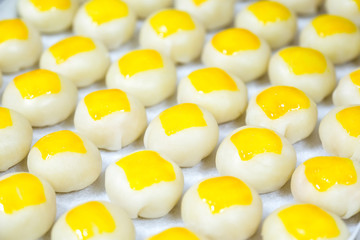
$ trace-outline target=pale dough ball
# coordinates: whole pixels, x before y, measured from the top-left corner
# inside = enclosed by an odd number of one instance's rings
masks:
[[[213,67],[219,67],[235,75],[245,82],[254,80],[260,77],[266,73],[271,52],[271,50],[267,42],[246,29],[238,28],[231,28],[222,31],[214,35],[214,37],[205,45],[202,57],[202,61],[206,66]]]
[[[195,231],[200,233],[210,240],[224,239],[229,240],[240,240],[247,239],[255,233],[260,223],[262,216],[262,203],[258,193],[248,186],[241,180],[234,177],[225,176],[212,178],[203,181],[191,187],[185,194],[182,201],[181,212],[183,220],[186,226]]]
[[[269,44],[271,48],[276,49],[284,46],[290,43],[294,39],[297,29],[297,22],[296,15],[289,9],[283,5],[277,2],[271,1],[260,1],[251,4],[238,13],[236,18],[235,25],[236,27],[248,29],[260,37],[264,38]]]
[[[298,14],[303,15],[314,14],[317,12],[323,1],[324,0],[273,0],[280,3],[286,6],[291,9]]]
[[[360,69],[358,69],[343,77],[339,82],[333,94],[333,102],[335,106],[349,105],[353,105],[360,104]]]
[[[196,240],[206,240],[208,239],[204,237],[194,233],[188,229],[183,227],[174,227],[165,230],[153,236],[146,239],[147,240],[162,240],[177,239]]]
[[[144,23],[140,32],[140,43],[141,47],[154,49],[170,57],[174,62],[185,63],[190,62],[199,57],[202,49],[205,36],[205,30],[201,22],[194,18],[188,13],[183,11],[171,9],[159,11],[150,16]]]
[[[108,88],[117,88],[131,94],[139,99],[144,106],[148,107],[159,103],[173,94],[176,87],[177,75],[174,63],[167,57],[152,49],[144,49],[142,50],[135,50],[128,53],[112,64],[106,76],[106,84]]]
[[[214,117],[206,110],[190,103],[183,103],[172,107],[165,110],[152,120],[146,130],[144,137],[144,142],[145,148],[153,150],[163,154],[182,167],[192,167],[198,163],[212,152],[217,144],[219,133],[218,125]]]
[[[133,223],[124,210],[114,204],[103,201],[90,201],[75,207],[63,214],[56,222],[52,230],[51,235],[51,240],[76,240],[80,239],[117,240],[135,240],[135,232]]]
[[[269,77],[272,85],[282,85],[295,87],[301,90],[314,100],[316,102],[320,102],[327,96],[331,94],[336,85],[336,76],[334,67],[331,61],[320,52],[314,49],[299,47],[289,47],[281,50],[272,56],[269,66]]]
[[[329,14],[338,15],[349,19],[352,20],[355,24],[360,25],[360,2],[357,0],[326,0],[325,5],[326,10]]]
[[[70,116],[73,112],[76,106],[78,95],[77,89],[73,82],[62,76],[54,72],[41,69],[34,70],[15,77],[13,81],[9,83],[4,91],[2,102],[4,106],[14,109],[23,115],[28,119],[32,126],[40,127],[57,124]]]
[[[159,218],[169,213],[176,204],[180,198],[183,190],[184,181],[181,169],[173,162],[158,153],[154,151],[143,150],[133,153],[122,158],[108,167],[105,173],[105,186],[106,192],[112,202],[122,207],[128,213],[131,218],[143,217],[144,218]]]
[[[42,50],[42,44],[39,32],[32,25],[25,21],[18,19],[7,19],[3,20],[0,20],[0,69],[5,73],[11,73],[16,72],[22,69],[30,67],[36,64],[40,57]]]
[[[2,73],[0,69],[0,88],[2,85],[3,80],[2,77]]]
[[[75,129],[92,141],[97,147],[109,150],[119,150],[136,140],[145,130],[147,123],[146,111],[140,101],[133,97],[118,89],[110,89],[106,90],[101,90],[90,93],[83,99],[79,103],[75,112],[74,121]]]
[[[55,44],[45,51],[43,53],[40,60],[40,68],[48,69],[63,75],[71,80],[79,87],[84,87],[102,79],[103,79],[110,64],[110,59],[107,50],[104,45],[96,40],[92,40],[91,38],[80,36],[72,36],[62,40]]]
[[[19,239],[34,240],[38,239],[48,231],[54,222],[56,215],[56,196],[54,191],[48,183],[32,174],[19,172],[3,175],[0,179],[0,202],[1,206],[0,217],[0,224],[1,240],[10,240]]]
[[[124,1],[118,0],[91,0],[82,5],[76,15],[74,22],[74,30],[75,34],[80,35],[87,36],[100,41],[109,49],[115,49],[129,40],[133,35],[135,30],[136,20],[135,14]]]
[[[168,8],[172,6],[173,2],[173,0],[124,0],[136,13],[140,18],[145,18],[152,14],[153,13],[161,9]]]
[[[219,68],[203,68],[205,69],[200,69],[193,72],[179,82],[177,97],[178,103],[194,103],[204,108],[213,114],[218,123],[222,123],[236,119],[245,111],[247,104],[247,89],[244,83],[238,78],[230,74]]]

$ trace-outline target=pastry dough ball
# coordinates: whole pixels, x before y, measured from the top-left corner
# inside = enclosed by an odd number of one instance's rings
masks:
[[[3,80],[2,77],[2,73],[0,69],[0,88],[2,85]]]
[[[20,0],[18,3],[18,11],[21,17],[33,24],[39,31],[49,33],[53,33],[62,31],[67,29],[71,26],[73,18],[77,9],[79,4],[79,0],[57,0],[53,1],[45,0]]]
[[[51,234],[51,239],[56,240],[101,239],[104,240],[135,240],[135,232],[133,224],[131,220],[123,209],[111,203],[103,201],[90,201],[75,207],[65,213],[58,219],[53,228]]]
[[[79,87],[87,86],[99,80],[103,79],[110,64],[110,59],[107,50],[103,44],[90,38],[81,36],[73,36],[62,40],[52,46],[42,54],[40,61],[40,67],[46,69],[59,73],[70,79]]]
[[[23,74],[18,76],[11,82],[7,86],[4,92],[2,101],[4,106],[14,109],[25,116],[30,122],[32,126],[41,127],[56,124],[66,119],[74,110],[76,106],[78,95],[77,89],[73,82],[62,76],[54,72],[48,70],[38,69]]]
[[[269,215],[264,221],[261,233],[263,240],[295,239],[303,239],[346,240],[350,235],[345,223],[335,214],[327,212],[316,206],[311,204],[295,204],[285,206],[278,209]]]
[[[56,198],[55,193],[51,186],[46,182],[32,174],[28,173],[13,173],[11,174],[7,174],[0,177],[0,203],[1,207],[0,214],[0,224],[1,240],[8,240],[21,239],[34,240],[38,239],[48,231],[54,222],[56,215]]]
[[[217,144],[219,132],[218,126],[216,121],[212,114],[192,103],[183,103],[172,107],[163,111],[160,115],[153,119],[146,130],[144,138],[144,144],[147,149],[155,150],[168,157],[182,167],[190,167],[195,165],[212,152]]]
[[[182,201],[181,212],[184,223],[190,228],[202,234],[210,240],[224,239],[231,240],[238,240],[247,239],[254,234],[258,227],[262,217],[262,203],[258,193],[248,186],[241,180],[234,177],[225,176],[223,177],[217,177],[208,179],[190,188],[185,194]]]
[[[262,126],[273,130],[285,136],[291,143],[295,143],[309,136],[314,130],[317,120],[317,108],[315,103],[303,92],[297,88],[285,86],[274,86],[266,89],[251,99],[246,114],[246,125]]]
[[[118,150],[136,140],[145,130],[147,123],[146,111],[140,101],[120,90],[116,89],[109,89],[107,90],[101,90],[90,93],[79,103],[75,112],[74,121],[75,128],[82,134],[91,140],[97,147],[109,150]]]
[[[27,119],[20,114],[12,110],[0,106],[0,171],[5,171],[9,168],[13,166],[24,159],[29,152],[32,141],[32,129],[30,124]]]
[[[289,47],[281,50],[271,57],[269,68],[269,76],[271,84],[276,85],[283,85],[295,87],[303,91],[316,102],[320,102],[321,101],[332,92],[336,85],[336,76],[334,67],[331,61],[320,52],[314,49],[301,47]]]
[[[273,0],[280,3],[286,6],[291,9],[298,14],[303,15],[311,14],[315,14],[318,10],[323,1],[324,0]]]
[[[260,38],[248,30],[240,28],[230,28],[217,33],[205,46],[202,56],[202,60],[205,65],[212,67],[219,67],[235,75],[240,78],[245,82],[246,82],[256,79],[265,74],[270,56],[271,50],[266,41]]]
[[[257,192],[262,193],[272,192],[281,188],[290,178],[296,166],[296,154],[294,149],[290,142],[285,138],[276,134],[274,131],[264,128],[245,126],[234,131],[227,137],[222,142],[218,149],[216,157],[216,167],[221,175],[227,175],[236,177],[241,179],[254,188]]]
[[[161,9],[167,8],[172,6],[173,2],[173,0],[124,0],[136,13],[140,18],[145,18],[149,16],[151,14]]]
[[[173,162],[168,160],[158,153],[153,151],[143,150],[131,154],[110,165],[107,169],[105,175],[105,188],[110,200],[123,208],[128,213],[131,218],[141,217],[146,218],[157,218],[166,215],[173,208],[180,198],[183,190],[184,181],[181,169]]]
[[[303,29],[300,35],[300,45],[304,47],[309,47],[318,50],[328,57],[334,64],[341,64],[354,59],[360,54],[360,32],[356,25],[351,21],[343,17],[332,15],[321,15],[317,17]]]
[[[360,1],[356,0],[326,0],[325,6],[326,10],[329,14],[338,15],[349,19],[352,20],[355,24],[360,25]]]
[[[90,0],[79,9],[74,21],[74,30],[75,34],[91,37],[100,41],[109,49],[114,49],[125,43],[133,36],[135,28],[136,20],[135,14],[124,1],[118,0]]]
[[[294,39],[297,29],[297,20],[295,14],[289,9],[283,5],[277,2],[271,1],[261,1],[253,3],[244,9],[237,15],[235,25],[236,27],[248,29],[259,36],[263,38],[269,43],[270,47],[274,49],[282,47],[290,43]]]
[[[172,61],[155,50],[149,49],[145,49],[141,50],[135,50],[126,54],[116,62],[113,63],[108,72],[106,78],[106,84],[108,88],[118,88],[131,94],[139,99],[145,107],[151,106],[159,103],[174,93],[177,79],[177,75],[174,63]]]
[[[203,68],[195,71],[180,81],[178,88],[178,96],[177,94],[178,103],[194,103],[208,110],[214,116],[218,123],[221,123],[233,120],[239,117],[244,112],[247,105],[247,89],[245,85],[241,80],[234,76],[232,76],[220,68]]]
[[[333,102],[335,106],[349,105],[353,105],[360,104],[360,69],[357,69],[348,75],[344,76],[340,81],[333,94]]]
[[[358,200],[360,196],[360,182],[358,179],[360,172],[360,166],[358,162],[353,162],[350,158],[332,157],[315,157],[306,161],[297,168],[292,176],[291,189],[293,195],[296,201],[314,204],[338,215],[343,218],[347,219],[356,214],[360,211],[360,203]]]
[[[206,240],[208,239],[198,235],[185,228],[181,227],[174,227],[165,230],[151,237],[146,239],[147,240],[179,240],[183,239],[190,240]]]
[[[149,17],[144,23],[140,32],[140,45],[144,48],[152,48],[170,57],[174,62],[187,63],[199,57],[202,49],[205,36],[205,30],[201,22],[194,18],[188,13],[183,11],[171,9],[159,11]]]
[[[33,173],[47,180],[53,187],[56,192],[68,192],[82,189],[93,183],[99,177],[102,167],[102,162],[100,152],[92,142],[68,130],[63,130],[49,134],[43,137],[37,142],[35,144],[30,151],[27,160],[29,172]]]
[[[0,20],[0,69],[5,73],[10,73],[18,71],[21,69],[30,67],[34,65],[38,61],[41,54],[42,48],[42,44],[39,32],[31,25],[23,20],[17,19],[6,19],[4,20]]]

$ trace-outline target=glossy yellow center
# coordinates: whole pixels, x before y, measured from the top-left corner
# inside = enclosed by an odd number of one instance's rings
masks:
[[[187,31],[194,30],[196,26],[191,17],[187,12],[171,9],[173,10],[164,10],[158,13],[150,19],[150,23],[152,27],[155,31],[161,38],[165,38],[180,31]]]
[[[357,6],[357,7],[360,12],[360,0],[353,0]]]
[[[20,173],[11,176],[0,181],[0,211],[6,214],[11,214],[24,208],[32,206],[39,205],[46,202],[46,198],[43,186],[41,182],[38,178],[31,174],[27,173]]]
[[[75,233],[78,240],[86,240],[90,239],[95,236],[108,233],[113,233],[116,229],[116,225],[114,220],[112,216],[105,206],[99,202],[93,201],[81,205],[72,209],[67,213],[66,218],[66,222]]]
[[[357,86],[360,92],[360,69],[356,71],[355,71],[350,74],[350,78],[353,83],[353,84]]]
[[[200,240],[196,235],[187,229],[185,228],[179,227],[175,227],[166,230],[150,238],[149,240]]]
[[[291,13],[288,8],[281,4],[277,2],[267,1],[261,1],[254,3],[249,6],[248,9],[250,11],[254,14],[256,18],[264,24],[273,23],[279,21],[284,21],[288,20],[291,16]]]
[[[9,40],[27,40],[28,38],[28,30],[24,22],[19,19],[7,19],[9,20],[4,20],[0,21],[0,44]]]
[[[337,119],[350,136],[355,137],[359,137],[360,135],[360,106],[356,106],[354,107],[349,107],[342,110],[337,113],[336,116]]]
[[[257,96],[256,101],[261,108],[267,116],[269,118],[273,120],[277,119],[289,112],[295,111],[303,109],[306,109],[310,107],[310,101],[308,97],[301,91],[296,88],[292,87],[282,86],[277,86],[266,89]]]
[[[357,31],[357,28],[355,24],[349,20],[343,17],[332,15],[321,15],[313,20],[312,24],[315,29],[317,33],[320,37],[325,37],[330,36],[336,34],[343,34],[341,33],[348,34],[353,33]]]
[[[3,129],[9,127],[13,125],[11,116],[10,111],[10,110],[6,108],[0,107],[0,129]]]
[[[224,176],[226,177],[218,177],[209,179],[204,181],[199,184],[198,189],[198,193],[200,198],[203,202],[207,203],[209,207],[212,214],[222,213],[225,209],[237,205],[250,205],[253,199],[251,191],[245,183],[238,179],[234,177]]]
[[[42,156],[43,160],[48,160],[53,156],[59,153],[70,152],[83,154],[87,152],[85,148],[84,144],[82,140],[79,136],[72,132],[68,130],[64,130],[60,131],[54,132],[43,137],[32,147],[37,147]]]
[[[49,50],[52,54],[55,59],[57,64],[60,64],[66,61],[70,58],[78,54],[91,51],[95,49],[97,47],[94,43],[90,38],[78,36],[74,36],[65,39],[55,44],[49,48]]]
[[[193,0],[193,2],[196,6],[200,6],[204,3],[208,1],[209,0]]]
[[[314,205],[308,204],[304,204],[300,205],[295,205],[282,210],[278,214],[286,229],[295,239],[300,240],[330,239],[339,236],[340,231],[335,221],[331,215],[324,211],[320,208]]]
[[[86,4],[85,9],[87,13],[95,23],[99,25],[118,19],[128,16],[129,12],[129,11],[128,7],[126,3],[120,0],[92,0]]]
[[[40,11],[48,11],[52,9],[65,10],[69,9],[71,6],[71,1],[69,0],[30,0],[33,5]]]

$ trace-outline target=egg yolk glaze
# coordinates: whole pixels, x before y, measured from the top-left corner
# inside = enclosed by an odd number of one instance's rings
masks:
[[[282,210],[278,214],[279,217],[284,225],[286,229],[295,239],[299,240],[322,239],[328,239],[337,237],[341,233],[335,221],[331,215],[324,211],[320,208],[314,205],[308,204],[298,204],[300,205],[295,205]]]
[[[127,177],[130,187],[134,190],[141,190],[154,184],[162,182],[170,182],[175,180],[176,176],[172,164],[164,159],[157,153],[153,151],[140,151],[129,155],[119,160],[116,164],[123,169]]]
[[[81,205],[73,209],[68,212],[65,218],[66,222],[75,233],[78,240],[87,240],[97,235],[115,232],[116,228],[116,224],[111,214],[103,204],[99,202],[93,201]]]
[[[254,14],[256,18],[264,24],[273,23],[277,22],[278,21],[284,21],[288,20],[291,16],[291,13],[288,8],[287,8],[283,5],[279,3],[270,1],[260,1],[250,5],[247,9]]]
[[[319,36],[324,38],[325,37],[337,34],[349,34],[353,33],[357,31],[357,28],[355,24],[349,20],[343,17],[332,15],[322,15],[320,16],[315,18],[312,22],[312,24],[316,31]]]
[[[86,4],[85,9],[87,13],[96,24],[99,25],[118,19],[128,16],[129,12],[129,11],[128,7],[126,3],[120,0],[92,0]]]
[[[48,11],[54,9],[62,10],[66,10],[70,8],[71,6],[71,1],[69,0],[50,0],[52,1],[46,0],[30,0],[31,3],[40,11]]]
[[[283,116],[287,113],[303,109],[308,109],[310,106],[310,101],[306,94],[296,88],[292,87],[284,86],[274,86],[276,87],[271,87],[265,90],[258,95],[256,99],[257,104],[258,104],[267,116],[269,118],[273,120],[277,119]]]
[[[160,12],[155,15],[150,19],[150,23],[152,27],[155,31],[161,38],[165,38],[176,33],[180,31],[187,31],[194,30],[196,27],[194,22],[191,17],[188,13],[184,11],[177,10],[171,9],[173,10],[164,10]]]
[[[9,127],[13,125],[11,116],[10,111],[10,110],[6,108],[0,107],[0,129],[3,129]]]
[[[354,85],[356,85],[359,89],[360,92],[360,70],[356,70],[358,71],[355,71],[350,74],[350,78]]]
[[[187,229],[185,228],[179,227],[175,227],[166,230],[148,239],[151,240],[194,240],[200,240],[197,236]]]
[[[359,11],[360,11],[360,0],[353,0],[357,6]]]
[[[47,135],[40,139],[33,147],[38,148],[42,156],[43,160],[48,160],[55,155],[59,153],[69,152],[76,153],[84,154],[87,152],[85,148],[84,144],[82,140],[79,136],[72,132],[68,130],[63,130],[61,131],[55,132]]]
[[[340,111],[336,114],[336,118],[347,132],[349,135],[356,138],[360,136],[360,106],[354,106],[356,107],[352,107],[346,108]]]
[[[41,182],[38,178],[31,174],[27,173],[20,173],[11,176],[0,181],[0,211],[6,214],[12,214],[18,211],[27,207],[38,205],[46,202],[46,198],[43,186]]]
[[[209,0],[193,0],[193,2],[196,6],[200,6],[204,3],[208,1]]]
[[[240,205],[251,205],[253,199],[251,191],[245,183],[238,179],[234,177],[224,176],[226,177],[218,177],[209,179],[204,181],[200,183],[197,190],[200,198],[203,202],[207,203],[212,214],[216,214],[221,213],[226,209],[233,206]]]
[[[0,44],[9,40],[27,40],[28,38],[28,30],[25,24],[22,20],[18,19],[7,19],[9,20],[4,20],[0,21]]]

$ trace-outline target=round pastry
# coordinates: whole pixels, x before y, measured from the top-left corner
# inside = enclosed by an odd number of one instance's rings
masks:
[[[168,8],[172,6],[173,0],[122,0],[125,2],[136,12],[137,16],[141,18],[145,18],[149,16],[151,14],[161,9]]]
[[[270,47],[274,49],[282,47],[290,43],[294,39],[297,29],[297,20],[295,14],[289,9],[283,5],[277,2],[271,1],[260,1],[251,4],[245,8],[237,15],[235,23],[236,27],[248,29],[259,36],[265,39],[269,43]]]
[[[183,221],[187,226],[195,231],[200,233],[210,240],[222,239],[233,240],[247,239],[255,233],[260,223],[262,216],[262,203],[258,193],[248,186],[241,180],[234,177],[225,176],[207,179],[191,187],[185,194],[182,201],[181,212]]]
[[[176,87],[177,75],[175,67],[173,62],[155,50],[149,49],[145,49],[141,50],[135,50],[128,53],[112,64],[106,76],[106,84],[108,88],[118,88],[138,98],[144,106],[152,106],[162,101],[171,95],[172,95]]]
[[[39,32],[31,25],[23,20],[17,19],[6,19],[4,20],[0,20],[0,69],[5,73],[10,73],[18,71],[21,69],[30,67],[34,65],[38,61],[41,54],[42,48],[42,44]]]
[[[197,240],[206,240],[206,238],[202,237],[199,236],[187,229],[182,227],[174,227],[165,230],[151,237],[146,239],[147,240],[171,240],[176,239]]]
[[[296,166],[296,153],[293,147],[287,139],[281,136],[277,135],[274,131],[264,128],[245,126],[234,131],[227,137],[223,141],[219,147],[216,156],[216,167],[221,175],[233,176],[241,179],[254,188],[259,193],[268,193],[280,189],[290,178]]]
[[[24,159],[29,152],[32,141],[32,129],[30,124],[27,119],[20,114],[12,110],[0,106],[0,171],[5,171],[9,168],[13,166]]]
[[[197,104],[212,113],[218,123],[221,123],[233,120],[239,117],[244,112],[247,105],[247,89],[245,85],[241,80],[234,76],[232,76],[220,68],[206,68],[202,69],[196,70],[180,81],[178,88],[178,93],[177,97],[178,103],[192,103]]]
[[[83,99],[79,103],[75,112],[74,121],[75,128],[82,134],[92,141],[97,147],[109,150],[118,150],[136,140],[145,130],[147,123],[146,110],[139,100],[118,89],[109,89],[107,90],[101,90],[90,93]]]
[[[4,92],[2,100],[3,105],[13,109],[24,115],[30,122],[32,126],[41,127],[56,124],[68,118],[75,108],[77,102],[78,94],[77,89],[73,82],[62,76],[54,72],[48,70],[38,69],[20,75],[14,78],[14,80],[8,84]]]
[[[40,179],[34,175],[29,173],[12,173],[1,176],[0,179],[0,224],[1,240],[8,240],[21,239],[34,240],[38,239],[48,231],[54,222],[56,215],[56,198],[55,193],[51,186],[46,182]]]
[[[170,57],[174,62],[187,63],[199,57],[202,49],[205,36],[205,30],[201,22],[194,18],[188,13],[183,11],[171,9],[159,11],[150,16],[144,23],[140,32],[140,45],[144,48],[154,49]]]
[[[303,29],[300,35],[300,45],[304,47],[309,47],[320,51],[331,60],[334,64],[341,64],[354,59],[360,54],[360,32],[356,25],[351,21],[343,17],[332,15],[321,15],[311,20],[313,21]]]
[[[172,107],[165,110],[152,120],[145,132],[144,141],[145,148],[157,151],[162,154],[169,157],[173,161],[182,167],[192,167],[198,163],[212,152],[216,146],[218,140],[219,132],[218,126],[216,121],[212,114],[192,103],[183,103]]]
[[[168,160],[158,153],[153,151],[144,150],[133,153],[122,158],[108,167],[105,174],[105,189],[111,201],[120,206],[128,213],[131,218],[141,217],[146,218],[158,218],[163,216],[170,212],[180,198],[183,190],[184,181],[181,169],[173,162]]]
[[[349,19],[353,21],[355,24],[360,25],[360,1],[358,0],[326,0],[325,5],[326,10],[329,14],[338,15]]]
[[[261,233],[263,240],[295,239],[321,239],[325,240],[330,239],[335,240],[346,240],[350,235],[345,223],[335,214],[327,212],[316,206],[311,204],[296,204],[284,206],[278,209],[269,215],[264,221]]]
[[[272,0],[278,2],[286,6],[291,9],[298,14],[303,15],[311,14],[315,14],[318,10],[318,9],[321,5],[323,1],[324,0]]]
[[[2,73],[0,69],[0,88],[2,85],[3,80],[2,77]]]
[[[75,207],[65,213],[58,219],[53,228],[51,234],[51,240],[76,240],[81,239],[85,240],[90,239],[115,240],[135,240],[135,230],[132,222],[126,213],[119,207],[111,203],[103,201],[90,201]]]
[[[75,34],[91,37],[100,41],[109,49],[114,49],[125,43],[133,36],[135,28],[136,20],[135,14],[124,1],[118,0],[90,0],[81,6],[74,20],[74,30]]]
[[[285,136],[291,143],[295,143],[309,136],[313,131],[316,125],[317,119],[317,108],[315,103],[303,92],[297,88],[286,86],[273,86],[264,90],[250,100],[249,103],[246,114],[246,125],[262,126],[273,130]]]
[[[40,61],[40,67],[46,69],[56,72],[63,75],[71,80],[79,87],[84,87],[104,78],[109,65],[110,65],[110,59],[107,50],[103,44],[90,38],[81,36],[73,36],[62,40],[52,46],[42,54]]]
[[[360,69],[358,69],[343,77],[339,82],[333,94],[333,102],[335,106],[350,105],[356,105],[356,104],[360,105]]]
[[[289,47],[281,50],[272,56],[269,66],[269,76],[271,84],[276,85],[283,85],[295,87],[303,91],[316,102],[320,102],[321,101],[332,92],[336,85],[336,76],[334,67],[331,61],[320,52],[311,48],[297,47]]]
[[[202,60],[205,65],[212,67],[219,67],[235,75],[246,82],[256,79],[265,74],[270,56],[271,50],[266,41],[260,38],[248,30],[240,28],[230,28],[215,34],[211,41],[206,44],[202,56]]]
[[[41,0],[20,0],[17,5],[19,14],[22,18],[33,24],[39,31],[47,33],[53,33],[62,31],[67,29],[71,26],[73,18],[77,9],[79,4],[79,0],[59,0],[55,1]]]

